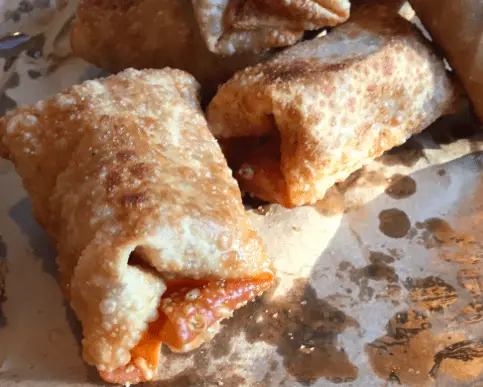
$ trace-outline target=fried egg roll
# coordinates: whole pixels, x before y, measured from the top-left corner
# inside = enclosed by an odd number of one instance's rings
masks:
[[[420,132],[453,106],[457,94],[442,62],[419,32],[408,22],[383,5],[359,9],[348,22],[332,30],[327,36],[304,42],[288,49],[266,62],[241,71],[220,88],[208,108],[208,119],[212,132],[222,142],[228,159],[243,190],[259,198],[291,207],[313,203],[323,198],[329,188],[389,149],[406,141],[411,135]]]
[[[261,54],[250,53],[223,57],[209,51],[201,35],[190,0],[138,0],[134,1],[116,0],[80,0],[71,32],[71,45],[75,54],[87,61],[111,73],[116,73],[130,67],[139,69],[150,68],[163,68],[167,66],[184,70],[194,75],[203,87],[203,93],[211,97],[219,84],[227,80],[238,70],[257,63],[269,55],[269,53]]]
[[[192,0],[197,20],[206,43],[210,51],[221,54],[230,55],[243,52],[260,52],[267,48],[289,46],[297,42],[302,36],[305,30],[315,30],[327,26],[334,26],[347,20],[350,12],[350,0],[294,0],[290,1],[270,0]]]
[[[443,50],[451,66],[458,76],[464,88],[472,102],[477,115],[483,122],[483,2],[479,0],[411,0],[410,2],[416,13],[434,40]]]
[[[62,287],[83,327],[83,356],[88,363],[95,366],[106,381],[117,383],[135,383],[156,378],[161,343],[166,343],[172,350],[182,352],[194,349],[215,335],[222,320],[271,286],[273,279],[270,262],[258,237],[245,214],[238,187],[216,141],[209,130],[198,101],[198,84],[190,74],[171,69],[138,71],[129,69],[119,74],[102,80],[88,81],[63,92],[49,100],[13,111],[0,120],[0,139],[2,154],[13,162],[32,200],[34,215],[51,235],[57,248]]]

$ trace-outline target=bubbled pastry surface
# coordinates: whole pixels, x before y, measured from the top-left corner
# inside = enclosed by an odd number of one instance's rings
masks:
[[[272,182],[252,181],[268,166],[247,163],[250,174],[240,172],[240,185],[265,200],[277,201],[286,206],[310,204],[324,197],[328,188],[391,148],[405,142],[410,136],[423,130],[453,106],[456,92],[442,62],[415,27],[383,6],[361,7],[348,22],[334,29],[326,36],[296,45],[266,62],[239,72],[220,89],[208,108],[208,121],[215,136],[223,139],[269,135],[275,131],[279,131],[281,139],[279,168],[281,177],[287,191],[283,193],[260,189],[265,183],[268,187]]]
[[[246,218],[239,191],[218,145],[209,130],[198,103],[198,85],[193,77],[181,71],[168,69],[140,71],[129,69],[117,75],[75,86],[46,101],[14,111],[0,120],[0,141],[3,155],[7,155],[14,163],[32,200],[35,215],[54,238],[58,252],[58,261],[64,290],[83,326],[84,359],[101,370],[112,370],[129,362],[131,349],[137,344],[150,321],[156,320],[159,301],[166,287],[162,276],[197,278],[238,278],[251,277],[269,267],[261,242]],[[146,265],[128,265],[129,256],[135,251]]]

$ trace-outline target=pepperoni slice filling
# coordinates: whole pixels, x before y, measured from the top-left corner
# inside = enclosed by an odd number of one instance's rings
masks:
[[[273,284],[273,276],[270,272],[256,279],[236,280],[200,280],[180,279],[166,282],[167,288],[160,302],[158,319],[149,324],[148,328],[141,340],[131,351],[131,363],[112,371],[100,371],[100,376],[107,382],[123,384],[128,383],[132,384],[151,380],[156,374],[161,346],[164,342],[174,351],[185,352],[196,348],[206,341],[210,340],[218,330],[218,325],[220,321],[231,316],[233,312],[268,289]]]

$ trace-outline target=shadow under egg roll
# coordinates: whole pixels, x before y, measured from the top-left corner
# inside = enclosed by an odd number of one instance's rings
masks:
[[[289,1],[271,0],[250,0],[246,1],[234,0],[192,0],[196,17],[206,44],[210,51],[220,54],[229,55],[245,52],[260,52],[268,48],[289,46],[294,44],[302,37],[305,30],[315,30],[328,26],[334,26],[347,20],[350,13],[350,0],[293,0]]]
[[[409,0],[419,18],[434,40],[443,50],[451,66],[457,74],[462,83],[464,88],[472,102],[477,115],[483,122],[483,2],[479,0]]]
[[[140,71],[129,69],[117,75],[75,86],[46,101],[11,112],[0,120],[0,140],[3,154],[13,162],[32,200],[35,216],[56,242],[62,287],[83,327],[83,354],[86,361],[96,367],[105,381],[131,384],[156,378],[161,344],[165,343],[174,351],[188,351],[211,339],[217,332],[223,319],[271,286],[273,279],[271,264],[258,237],[245,214],[238,187],[218,145],[209,130],[198,101],[199,86],[192,76],[178,70],[152,70]]]
[[[347,23],[335,28],[326,36],[301,43],[284,51],[268,61],[241,71],[220,88],[207,110],[208,122],[213,133],[222,143],[228,160],[243,190],[263,200],[279,203],[287,207],[312,204],[323,198],[329,188],[386,151],[404,142],[412,135],[421,131],[454,106],[457,94],[441,60],[415,27],[386,6],[360,7]]]

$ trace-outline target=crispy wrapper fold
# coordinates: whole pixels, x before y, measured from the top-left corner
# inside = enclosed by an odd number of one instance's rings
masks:
[[[192,0],[195,12],[202,34],[209,49],[213,52],[228,55],[243,52],[258,52],[268,48],[293,45],[301,38],[305,30],[315,30],[327,26],[334,26],[347,20],[350,12],[350,0],[294,0],[290,1],[270,0]]]
[[[212,133],[222,141],[229,162],[235,170],[242,189],[262,199],[279,203],[288,207],[313,203],[322,198],[331,186],[391,148],[404,142],[413,134],[423,130],[454,104],[456,93],[442,62],[433,52],[427,42],[411,24],[384,6],[361,7],[350,21],[336,28],[325,37],[305,42],[290,48],[268,61],[240,72],[220,88],[208,108],[208,119]]]
[[[74,53],[89,62],[109,72],[115,73],[130,67],[139,69],[150,68],[162,68],[167,66],[184,70],[194,75],[208,94],[215,92],[217,85],[225,81],[237,71],[247,66],[257,63],[269,55],[250,53],[223,57],[210,52],[205,44],[193,12],[193,7],[190,0],[138,0],[134,1],[116,0],[80,0],[71,33],[71,43]]]
[[[65,91],[49,100],[16,110],[0,120],[0,141],[4,155],[12,160],[32,200],[35,216],[48,231],[56,243],[63,288],[82,324],[84,357],[87,362],[96,366],[104,379],[111,382],[134,383],[155,378],[161,342],[176,351],[185,351],[195,348],[216,334],[220,321],[271,286],[273,274],[261,242],[246,217],[237,185],[218,145],[208,128],[198,102],[198,84],[193,77],[181,71],[168,69],[139,71],[130,69],[100,81],[89,81]]]
[[[483,120],[483,1],[479,0],[410,0],[411,4],[420,19],[435,41],[443,50],[450,64],[457,74],[473,104],[475,111],[481,120]]]

